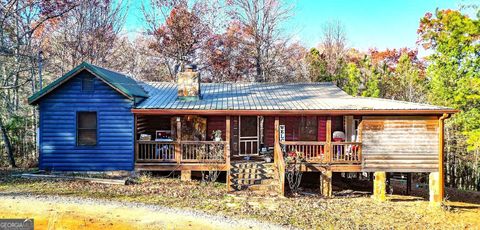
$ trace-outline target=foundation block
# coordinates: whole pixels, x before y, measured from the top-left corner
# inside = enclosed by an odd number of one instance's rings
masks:
[[[439,206],[441,203],[443,198],[442,198],[440,190],[440,176],[438,172],[433,172],[429,174],[429,196],[430,204],[435,206]]]
[[[181,173],[181,181],[191,181],[191,170],[182,170]]]
[[[320,189],[321,195],[325,196],[326,197],[332,197],[332,171],[324,171],[326,172],[322,172],[320,176]]]
[[[386,172],[375,172],[374,174],[373,195],[373,199],[377,201],[382,201],[380,202],[386,201]]]

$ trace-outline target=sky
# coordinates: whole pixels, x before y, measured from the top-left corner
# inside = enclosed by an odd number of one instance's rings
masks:
[[[293,17],[283,25],[284,31],[294,40],[299,42],[306,47],[313,47],[317,46],[321,39],[322,33],[322,27],[326,22],[334,20],[339,20],[345,27],[349,47],[356,48],[360,50],[365,51],[371,48],[377,48],[381,50],[388,48],[399,48],[403,47],[416,48],[416,44],[417,36],[416,31],[418,27],[420,18],[427,12],[434,12],[436,8],[443,9],[457,9],[462,0],[294,0],[294,6]],[[131,0],[125,28],[128,33],[133,33],[138,32],[141,25],[141,15],[140,11],[141,1],[135,0]]]

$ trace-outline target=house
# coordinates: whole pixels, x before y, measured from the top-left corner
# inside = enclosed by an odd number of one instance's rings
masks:
[[[447,107],[383,99],[350,96],[331,83],[200,83],[200,76],[191,65],[178,74],[177,83],[165,82],[138,82],[125,75],[86,63],[83,63],[30,97],[28,103],[39,106],[40,116],[39,143],[40,147],[39,166],[41,170],[78,171],[142,170],[147,171],[181,171],[183,177],[187,179],[192,171],[226,171],[228,188],[240,188],[253,186],[267,174],[273,178],[271,185],[282,194],[285,190],[285,154],[292,151],[303,156],[300,171],[321,172],[321,189],[324,195],[330,195],[332,172],[374,172],[378,186],[382,184],[385,172],[430,172],[432,199],[439,201],[443,196],[443,121],[456,111]],[[274,163],[258,162],[270,155]],[[379,194],[386,190],[380,186]]]

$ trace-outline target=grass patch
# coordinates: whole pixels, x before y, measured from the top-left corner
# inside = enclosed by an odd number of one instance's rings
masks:
[[[456,202],[449,210],[429,207],[428,201],[420,200],[413,197],[399,196],[391,196],[392,202],[377,203],[368,197],[323,199],[316,197],[299,197],[291,198],[269,197],[249,197],[226,194],[225,184],[206,185],[197,181],[185,182],[172,178],[160,178],[148,176],[140,176],[138,184],[128,185],[109,185],[75,181],[26,179],[12,175],[12,171],[2,171],[0,175],[0,192],[9,194],[24,193],[43,195],[73,196],[145,203],[185,209],[201,210],[210,213],[238,217],[249,218],[308,229],[315,228],[340,228],[344,229],[371,228],[474,228],[480,225],[480,206]]]

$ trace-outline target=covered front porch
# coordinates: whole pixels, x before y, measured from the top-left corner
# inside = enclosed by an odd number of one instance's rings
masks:
[[[148,113],[136,114],[135,115],[135,170],[156,171],[169,171],[178,170],[205,171],[210,170],[229,171],[231,163],[248,160],[253,161],[257,160],[272,161],[277,167],[278,171],[285,171],[284,157],[293,151],[302,155],[303,161],[302,171],[322,171],[327,170],[356,172],[361,170],[362,154],[362,148],[360,132],[361,126],[361,118],[352,116],[299,116],[295,115],[283,116],[227,115],[175,115]]]

